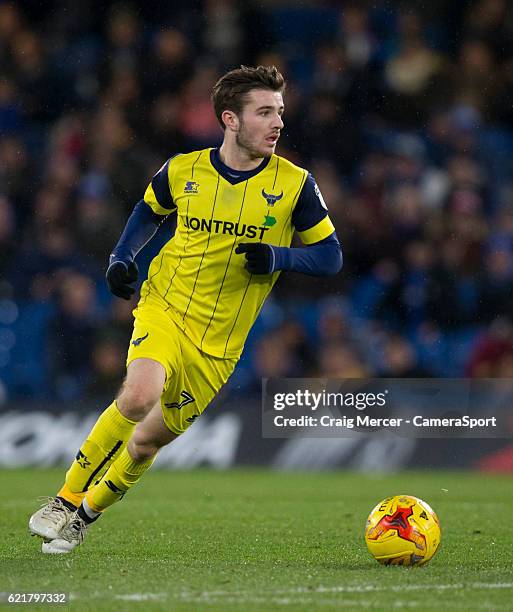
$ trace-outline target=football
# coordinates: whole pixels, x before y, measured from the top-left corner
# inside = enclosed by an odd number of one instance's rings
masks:
[[[441,539],[441,529],[437,515],[427,503],[413,496],[405,495],[399,495],[392,497],[388,497],[375,506],[368,517],[365,530],[365,539],[369,552],[379,562],[386,565],[396,565],[411,566],[425,564],[434,556],[439,547]]]

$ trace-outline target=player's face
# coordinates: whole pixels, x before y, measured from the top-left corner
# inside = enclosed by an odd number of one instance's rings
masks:
[[[282,129],[284,125],[282,118],[284,109],[282,93],[265,90],[257,89],[250,91],[247,95],[247,100],[239,120],[239,128],[236,134],[236,141],[238,146],[246,151],[251,158],[269,157],[273,154]]]

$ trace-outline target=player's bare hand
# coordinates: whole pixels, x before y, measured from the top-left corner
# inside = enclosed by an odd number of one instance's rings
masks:
[[[136,282],[138,277],[138,265],[133,261],[128,264],[122,261],[114,261],[109,266],[106,273],[106,280],[110,291],[116,296],[124,299],[129,300],[135,292],[135,288],[131,285]]]

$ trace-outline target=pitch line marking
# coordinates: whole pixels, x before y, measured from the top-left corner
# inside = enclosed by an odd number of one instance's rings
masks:
[[[431,584],[378,586],[374,585],[354,585],[327,587],[321,586],[314,588],[300,587],[296,589],[287,589],[269,590],[262,592],[262,595],[268,595],[271,597],[280,595],[295,594],[336,593],[360,593],[388,591],[395,592],[400,592],[430,590],[440,590],[475,589],[513,589],[513,582],[493,583],[474,582],[472,583],[465,583],[443,584],[435,585]],[[235,591],[215,590],[213,591],[205,591],[198,594],[190,593],[186,591],[181,593],[182,598],[192,597],[196,599],[214,597],[229,597],[250,595],[253,593],[246,591]]]
[[[128,601],[161,601],[167,599],[169,595],[168,593],[132,593],[130,594],[118,594],[114,595],[114,599]]]
[[[353,585],[328,587],[320,586],[313,588],[301,587],[294,589],[280,589],[264,591],[257,594],[251,591],[234,591],[218,590],[196,593],[185,591],[178,593],[169,592],[112,594],[112,599],[124,601],[164,601],[172,599],[200,603],[213,603],[226,602],[240,603],[244,601],[258,603],[273,601],[278,604],[287,605],[295,603],[308,603],[303,600],[296,600],[293,595],[307,595],[314,596],[319,594],[353,593],[394,592],[398,593],[429,590],[444,591],[462,589],[513,589],[513,582],[488,583],[484,582],[473,582],[435,585],[430,584],[414,585],[400,585],[382,586],[369,584],[365,585]],[[417,602],[399,602],[394,603],[394,607],[417,607]],[[493,606],[480,605],[475,609],[501,609]],[[91,596],[95,598],[105,598],[105,593],[96,592]],[[70,593],[70,599],[75,600],[81,599],[80,594]],[[364,607],[371,607],[360,601],[355,601],[351,603]],[[335,603],[332,599],[324,601],[327,605]],[[325,603],[315,599],[316,603]],[[468,608],[465,604],[462,608]],[[87,599],[91,598],[90,594]]]

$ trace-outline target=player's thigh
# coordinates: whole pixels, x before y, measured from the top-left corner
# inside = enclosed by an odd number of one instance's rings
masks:
[[[162,394],[166,381],[166,371],[164,367],[160,362],[147,358],[139,358],[130,362],[127,368],[127,375],[117,399],[117,403],[120,410],[127,418],[134,418],[134,420],[139,420],[149,413]]]
[[[146,415],[161,396],[164,388],[174,376],[179,364],[180,354],[175,325],[161,304],[152,301],[138,307],[134,312],[135,317],[134,328],[127,355],[127,378],[120,395],[121,403],[126,407],[135,406],[134,410],[140,416],[133,419],[139,420]],[[124,406],[120,406],[122,413]]]
[[[170,430],[177,434],[183,433],[204,411],[232,373],[236,363],[236,359],[221,359],[203,353],[181,333],[181,367],[176,371],[176,375],[167,383],[162,396],[162,410],[164,420]]]
[[[143,460],[154,455],[160,448],[168,444],[179,436],[171,431],[164,421],[160,401],[158,401],[144,419],[137,426],[129,442],[128,448],[130,453],[135,460]]]

